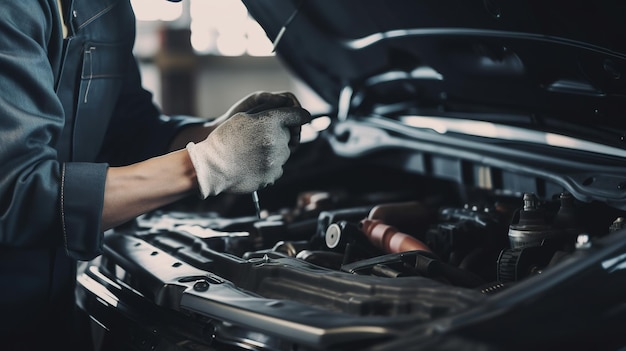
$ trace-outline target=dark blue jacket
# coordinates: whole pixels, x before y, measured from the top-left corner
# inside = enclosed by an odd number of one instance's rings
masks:
[[[101,215],[106,172],[109,165],[124,165],[164,153],[178,128],[200,120],[162,116],[152,102],[152,96],[141,87],[139,72],[132,51],[135,34],[135,20],[129,0],[64,0],[64,20],[69,32],[67,38],[63,38],[56,0],[18,0],[1,2],[0,9],[0,330],[0,342],[7,333],[15,337],[21,331],[34,336],[41,335],[41,327],[63,330],[74,301],[73,296],[76,260],[89,260],[100,254],[102,249]]]

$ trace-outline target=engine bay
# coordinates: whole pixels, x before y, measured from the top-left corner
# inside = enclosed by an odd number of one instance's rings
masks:
[[[409,147],[376,148],[354,157],[341,156],[333,142],[347,143],[346,136],[331,127],[300,146],[277,183],[259,191],[261,211],[257,216],[250,194],[223,194],[204,202],[191,198],[146,214],[105,234],[105,253],[79,277],[81,306],[118,338],[156,345],[166,334],[172,345],[226,345],[236,350],[247,349],[312,350],[349,348],[391,350],[399,346],[392,340],[449,329],[472,330],[482,323],[493,323],[492,328],[503,328],[502,337],[513,330],[496,318],[488,321],[483,317],[500,309],[510,313],[531,313],[520,305],[519,296],[541,295],[535,308],[546,311],[546,318],[569,318],[548,311],[559,304],[570,305],[579,295],[552,297],[550,288],[538,289],[543,284],[556,284],[570,275],[574,285],[586,286],[585,275],[599,276],[607,271],[621,273],[625,258],[618,253],[623,243],[619,236],[624,224],[623,211],[598,201],[580,201],[560,185],[533,175],[474,162]],[[587,325],[577,327],[612,338],[619,334],[612,318],[590,330]],[[602,262],[600,272],[591,272],[580,263],[591,258]],[[111,316],[111,305],[125,314],[124,322]],[[432,326],[447,320],[457,327]],[[605,313],[605,309],[595,306],[592,315]],[[615,306],[610,298],[605,300],[607,310]],[[348,138],[372,138],[352,133]],[[593,256],[593,251],[614,250]],[[146,309],[159,311],[145,316]],[[537,311],[532,318],[544,318]],[[528,337],[529,345],[538,346]]]
[[[340,192],[310,190],[297,195],[292,208],[285,208],[274,214],[264,210],[262,219],[251,216],[225,218],[213,213],[204,213],[160,210],[140,217],[132,234],[168,252],[191,260],[194,254],[184,255],[192,247],[200,257],[204,251],[224,253],[247,262],[273,258],[290,258],[335,271],[359,275],[392,278],[412,276],[425,277],[452,286],[489,291],[541,273],[578,248],[584,247],[593,237],[622,229],[624,217],[616,217],[609,223],[591,214],[595,209],[583,206],[567,192],[556,194],[550,200],[541,200],[533,193],[504,197],[493,202],[443,204],[432,198],[406,200],[398,193],[387,192],[362,194],[360,203],[349,204]],[[210,271],[241,286],[246,282],[224,271],[217,263]],[[275,289],[268,289],[263,296],[278,297]],[[186,244],[182,250],[182,243],[192,240],[194,245]],[[603,224],[606,233],[596,232]],[[200,268],[208,268],[199,262]]]

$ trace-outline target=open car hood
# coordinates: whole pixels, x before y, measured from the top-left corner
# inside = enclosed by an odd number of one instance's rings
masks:
[[[626,315],[626,152],[624,148],[624,29],[624,5],[617,1],[516,1],[484,0],[393,1],[349,0],[333,1],[244,0],[249,10],[276,43],[277,55],[302,79],[331,105],[331,111],[302,126],[302,140],[283,167],[284,173],[274,185],[259,190],[263,216],[255,215],[250,194],[221,194],[198,203],[196,198],[150,212],[105,234],[103,256],[87,265],[78,278],[78,304],[101,329],[107,349],[160,350],[306,351],[347,350],[382,351],[409,350],[553,350],[557,349],[624,350]]]
[[[283,0],[243,0],[249,11],[276,44],[276,51],[288,67],[336,109],[347,108],[354,113],[371,113],[382,105],[416,109],[473,113],[472,119],[485,119],[485,113],[507,113],[514,116],[507,123],[530,125],[536,128],[553,128],[569,135],[584,137],[586,133],[577,126],[611,133],[594,136],[599,141],[623,148],[624,131],[623,114],[626,109],[626,37],[626,3],[618,1],[553,1],[548,3],[535,0],[511,1],[486,0],[404,1],[352,0],[335,2]]]

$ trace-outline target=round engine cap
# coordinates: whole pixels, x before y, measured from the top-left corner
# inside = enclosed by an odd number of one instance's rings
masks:
[[[333,248],[337,247],[340,241],[341,235],[341,229],[339,225],[335,223],[334,223],[330,225],[329,225],[326,231],[325,236],[325,242],[328,248]]]

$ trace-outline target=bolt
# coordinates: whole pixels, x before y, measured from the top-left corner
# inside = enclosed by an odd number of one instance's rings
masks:
[[[537,209],[537,204],[538,200],[534,193],[525,193],[523,197],[524,206],[523,209],[525,211],[532,211]]]
[[[626,226],[626,222],[624,218],[625,217],[619,217],[615,219],[610,226],[609,229],[610,232],[614,232],[618,231],[622,229]]]
[[[199,281],[194,284],[193,289],[200,292],[203,292],[208,290],[210,285],[209,284],[209,283],[203,280],[201,281]]]
[[[576,245],[575,245],[577,249],[586,249],[591,247],[591,245],[590,236],[587,234],[580,234],[579,236],[578,234],[576,241]]]

